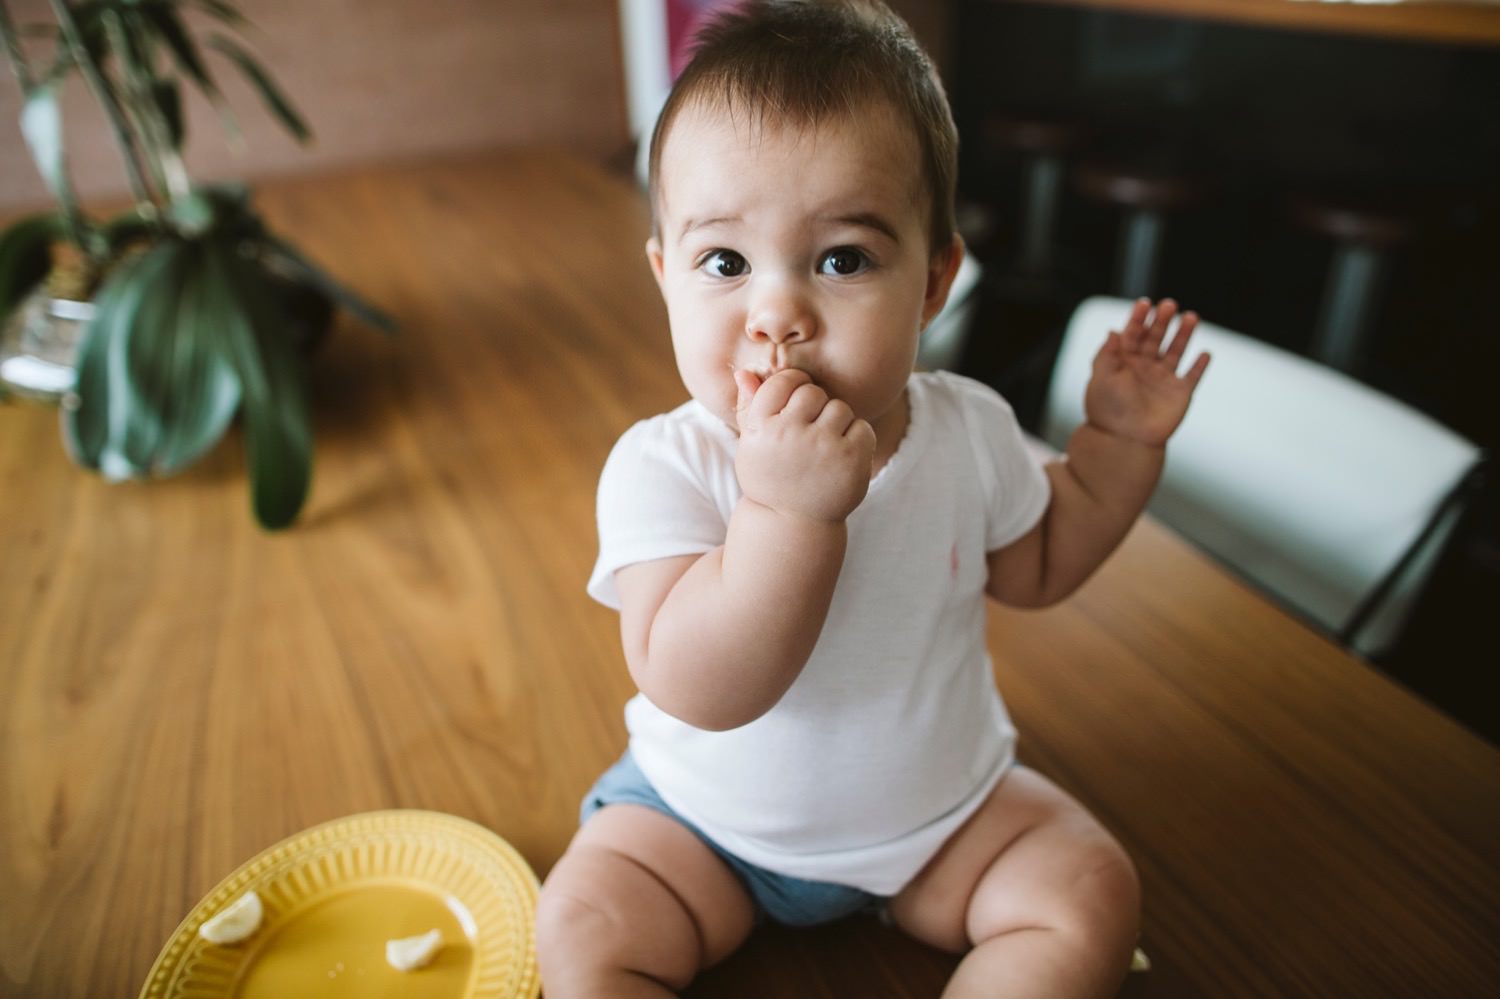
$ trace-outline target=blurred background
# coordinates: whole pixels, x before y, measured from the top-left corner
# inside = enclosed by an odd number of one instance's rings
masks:
[[[901,0],[893,3],[940,64],[962,136],[960,225],[978,264],[963,334],[947,363],[1000,389],[1035,430],[1062,335],[1077,305],[1092,294],[1172,296],[1216,323],[1340,371],[1423,412],[1490,452],[1500,436],[1494,385],[1500,365],[1500,10],[1494,2],[1326,3],[1308,0]],[[195,94],[188,100],[188,167],[194,178],[262,181],[283,175],[532,144],[561,145],[632,177],[640,134],[673,62],[707,4],[688,0],[427,0],[243,0],[250,43],[311,124],[317,142],[305,150],[280,131],[236,73],[219,74],[245,138],[237,151],[219,139],[215,112]],[[1500,495],[1491,477],[1470,501],[1399,641],[1373,664],[1494,741],[1498,714],[1484,678],[1497,656],[1489,621],[1500,609]],[[70,164],[84,202],[123,201],[129,192],[101,112],[76,81],[63,102]],[[0,218],[45,206],[48,196],[17,130],[0,131]],[[11,0],[17,24],[49,21],[47,0]],[[0,86],[0,120],[17,121],[20,95],[10,79]],[[640,32],[664,29],[651,50],[668,64],[642,70]]]

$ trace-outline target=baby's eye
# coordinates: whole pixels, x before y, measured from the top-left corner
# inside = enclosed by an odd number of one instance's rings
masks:
[[[704,257],[699,266],[707,270],[710,275],[727,278],[741,276],[748,267],[747,261],[737,252],[730,250],[715,250]]]
[[[854,247],[838,247],[827,252],[822,259],[819,269],[821,273],[842,276],[851,276],[861,272],[870,266],[870,261],[866,254]]]

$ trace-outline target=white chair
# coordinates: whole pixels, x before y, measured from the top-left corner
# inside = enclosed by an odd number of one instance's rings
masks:
[[[955,369],[960,361],[972,327],[983,269],[972,253],[965,253],[944,306],[923,332],[919,341],[918,365],[925,370]]]
[[[1416,410],[1331,369],[1256,340],[1207,323],[1199,323],[1183,366],[1205,349],[1214,356],[1181,427],[1170,443],[1163,478],[1148,508],[1154,516],[1361,655],[1373,658],[1390,649],[1451,532],[1478,473],[1482,454],[1476,446]],[[1082,302],[1070,320],[1053,373],[1040,431],[1047,442],[1060,449],[1083,418],[1083,398],[1094,355],[1111,329],[1122,329],[1133,303],[1125,299],[1097,297]]]

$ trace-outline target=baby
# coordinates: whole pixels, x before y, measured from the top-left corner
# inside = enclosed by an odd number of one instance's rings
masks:
[[[1070,595],[1114,549],[1143,509],[1208,357],[1177,375],[1196,318],[1188,312],[1168,339],[1177,306],[1141,301],[1097,353],[1082,425],[1063,460],[1042,468],[1029,456],[1010,406],[984,385],[949,373],[913,374],[919,334],[941,309],[965,249],[953,225],[957,133],[934,70],[901,21],[877,3],[746,3],[711,24],[662,112],[651,146],[653,229],[646,253],[667,305],[675,356],[691,402],[630,428],[613,449],[599,484],[600,555],[588,591],[620,612],[625,661],[640,692],[625,708],[630,748],[584,798],[582,827],[544,885],[536,918],[540,965],[548,999],[669,995],[736,949],[762,919],[807,926],[870,911],[924,943],[963,955],[946,996],[1089,996],[1113,994],[1127,970],[1139,927],[1138,879],[1122,848],[1083,807],[1040,774],[1015,764],[1015,731],[997,692],[984,641],[985,595],[1018,607],[1042,607]]]

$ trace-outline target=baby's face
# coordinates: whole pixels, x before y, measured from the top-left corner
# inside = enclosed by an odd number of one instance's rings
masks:
[[[662,151],[659,169],[658,234],[646,248],[667,306],[678,369],[693,397],[734,428],[736,395],[733,369],[748,369],[765,377],[788,366],[803,369],[834,398],[842,399],[880,431],[880,418],[893,411],[913,367],[920,330],[941,308],[962,250],[956,242],[950,253],[929,252],[929,210],[915,138],[882,108],[856,118],[832,118],[810,129],[769,126],[753,135],[746,124],[689,105],[676,117]]]

